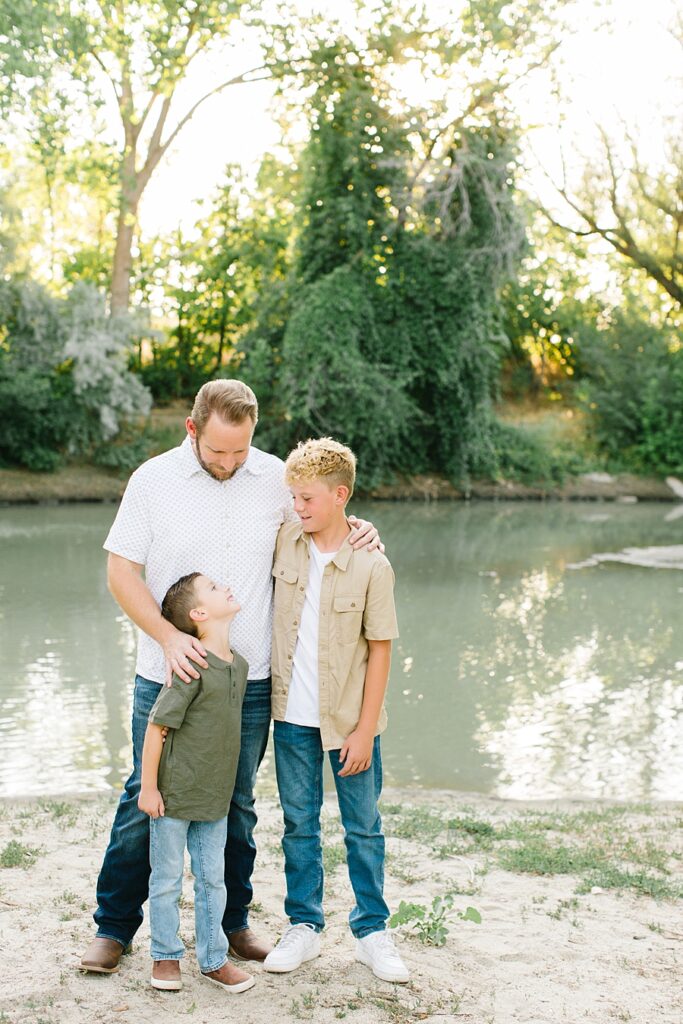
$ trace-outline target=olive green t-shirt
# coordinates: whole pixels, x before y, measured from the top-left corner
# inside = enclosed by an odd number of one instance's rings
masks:
[[[166,816],[193,821],[215,821],[227,814],[233,792],[240,749],[242,703],[247,684],[248,665],[240,655],[233,651],[233,662],[229,664],[207,650],[208,669],[200,669],[200,678],[187,684],[174,675],[171,687],[163,687],[149,715],[149,723],[169,727],[158,770],[158,788],[163,798]]]

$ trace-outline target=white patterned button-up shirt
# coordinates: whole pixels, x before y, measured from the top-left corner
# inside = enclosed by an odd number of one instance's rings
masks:
[[[145,462],[131,476],[115,519],[103,548],[144,566],[146,583],[159,605],[170,585],[187,573],[198,571],[221,584],[228,584],[242,607],[231,628],[231,641],[249,664],[249,679],[267,678],[270,674],[272,615],[272,565],[277,534],[282,522],[295,519],[290,492],[285,484],[283,461],[252,446],[247,459],[230,480],[217,481],[199,465],[188,436],[180,446]],[[136,670],[140,676],[161,683],[165,681],[165,658],[161,646],[140,629]]]

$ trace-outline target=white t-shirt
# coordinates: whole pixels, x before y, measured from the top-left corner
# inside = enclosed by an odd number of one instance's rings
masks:
[[[312,537],[309,546],[310,559],[308,580],[293,659],[291,680],[289,689],[285,719],[288,723],[320,728],[319,705],[318,653],[319,630],[320,596],[324,569],[332,560],[337,552],[320,552]]]
[[[144,567],[146,583],[156,601],[160,603],[170,585],[187,573],[199,571],[222,585],[229,585],[242,607],[231,628],[231,642],[249,664],[249,679],[263,679],[270,675],[272,620],[272,565],[278,529],[283,522],[296,519],[289,491],[285,484],[283,463],[279,458],[252,447],[246,460],[230,480],[217,481],[200,466],[188,436],[179,447],[147,461],[131,476],[104,548]],[[162,648],[140,629],[136,673],[160,684],[165,680],[165,660]]]

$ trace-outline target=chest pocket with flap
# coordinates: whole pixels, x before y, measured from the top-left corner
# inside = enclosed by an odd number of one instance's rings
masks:
[[[282,562],[276,561],[272,570],[272,575],[275,582],[275,611],[288,611],[291,609],[295,594],[299,576],[298,571],[290,566]]]
[[[335,596],[333,605],[338,639],[343,643],[356,643],[361,633],[363,612],[365,605],[365,595]]]

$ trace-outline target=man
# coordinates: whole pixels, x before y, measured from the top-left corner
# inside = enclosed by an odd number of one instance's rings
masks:
[[[223,584],[229,581],[243,609],[233,629],[234,644],[249,663],[249,680],[243,706],[241,752],[229,815],[225,862],[227,903],[222,925],[236,959],[262,961],[272,947],[253,933],[248,924],[248,908],[252,895],[251,878],[256,850],[253,838],[255,778],[267,744],[270,722],[270,655],[272,620],[272,563],[277,533],[282,522],[296,519],[280,459],[251,446],[259,411],[252,390],[237,380],[215,380],[201,387],[186,423],[187,437],[179,447],[147,461],[132,475],[104,547],[108,552],[108,584],[115,599],[139,630],[132,727],[134,766],[119,803],[97,885],[96,936],[80,962],[82,970],[113,974],[143,919],[142,907],[149,893],[149,819],[137,806],[140,784],[141,756],[148,716],[162,685],[174,672],[186,682],[199,676],[196,666],[207,668],[206,651],[199,640],[180,631],[161,617],[159,604],[168,587],[181,576],[196,571]],[[353,543],[359,546],[378,543],[375,529],[361,521]]]

